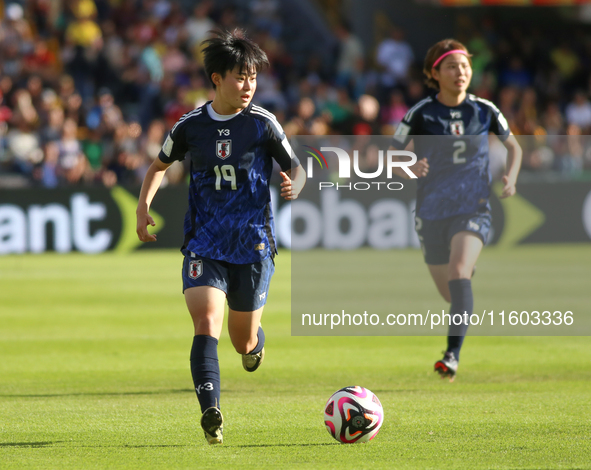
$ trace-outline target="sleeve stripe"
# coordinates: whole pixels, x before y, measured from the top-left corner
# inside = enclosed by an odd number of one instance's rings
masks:
[[[432,101],[432,97],[427,97],[416,104],[408,111],[403,120],[407,122],[410,122],[412,118],[414,113],[421,107],[427,104]]]
[[[291,146],[288,141],[287,137],[286,136],[282,139],[281,143],[292,160],[296,157],[294,152],[293,151]]]
[[[495,110],[499,112],[500,112],[496,105],[492,102],[486,99],[476,96],[477,95],[470,94],[469,96],[472,100],[481,102],[489,106]]]
[[[202,111],[202,107],[200,107],[182,116],[179,120],[173,127],[170,132],[173,133],[178,125],[180,124],[187,119],[191,117],[199,115]]]
[[[254,106],[251,110],[251,113],[264,117],[275,127],[278,134],[280,136],[284,135],[284,133],[282,127],[276,119],[272,114],[267,112],[268,111],[262,112],[258,106],[256,110]]]
[[[256,111],[259,114],[266,116],[270,119],[282,130],[282,128],[278,121],[277,122],[276,116],[271,113],[267,110],[256,105],[253,105],[252,110],[252,111]]]
[[[261,107],[253,104],[252,109],[253,111],[257,111],[262,114],[266,115],[270,118],[276,120],[276,116],[274,115],[269,111],[264,108]]]
[[[470,94],[470,98],[475,101],[480,102],[492,108],[497,114],[497,119],[504,128],[505,130],[509,130],[509,125],[506,119],[502,113],[496,105],[492,102],[483,98],[481,98],[475,95]]]

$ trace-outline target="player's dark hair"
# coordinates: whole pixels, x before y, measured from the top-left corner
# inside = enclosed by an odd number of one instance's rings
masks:
[[[270,65],[266,53],[255,43],[246,37],[244,31],[240,29],[236,29],[232,32],[226,31],[212,31],[216,36],[202,42],[204,58],[204,65],[205,71],[215,90],[216,86],[211,79],[213,73],[217,73],[224,77],[227,72],[233,70],[238,67],[240,73],[248,73],[259,72],[265,67]]]
[[[460,42],[454,39],[445,39],[440,41],[431,47],[428,51],[425,58],[423,72],[427,76],[425,82],[428,87],[439,90],[439,82],[433,78],[431,72],[434,63],[447,52],[455,50],[464,50],[471,66],[472,65],[471,56],[468,52],[468,49]],[[440,61],[434,69],[439,70],[441,63]]]

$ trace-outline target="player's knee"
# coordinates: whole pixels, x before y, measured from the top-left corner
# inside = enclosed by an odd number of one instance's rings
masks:
[[[450,263],[449,272],[449,280],[462,279],[471,279],[473,267],[466,264],[461,264],[451,265]]]
[[[195,328],[195,333],[198,335],[206,335],[215,336],[215,332],[219,329],[219,320],[213,316],[202,316],[204,317],[197,318],[193,317],[194,324]]]

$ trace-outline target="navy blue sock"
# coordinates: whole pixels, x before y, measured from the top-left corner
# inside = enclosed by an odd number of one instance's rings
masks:
[[[263,349],[265,342],[265,335],[263,329],[259,326],[257,334],[258,340],[257,346],[250,352],[247,354],[257,354]]]
[[[203,413],[208,408],[214,406],[220,408],[220,374],[217,350],[218,342],[216,338],[206,335],[195,335],[193,341],[190,358],[191,371],[196,393]]]
[[[459,360],[460,350],[466,334],[469,323],[465,323],[464,313],[467,313],[468,322],[473,312],[473,297],[470,279],[456,279],[448,282],[451,298],[450,314],[451,318],[447,341],[447,352],[453,352],[456,359]],[[455,314],[462,314],[461,324],[455,325],[453,319]],[[456,320],[460,319],[456,316]]]

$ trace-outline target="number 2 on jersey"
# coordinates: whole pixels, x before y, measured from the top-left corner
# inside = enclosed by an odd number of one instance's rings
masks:
[[[453,152],[453,163],[456,164],[461,164],[466,163],[466,157],[464,156],[460,156],[466,149],[466,142],[461,140],[454,142],[453,147],[457,149]]]
[[[224,165],[220,168],[217,164],[214,169],[216,175],[216,179],[215,186],[216,190],[221,190],[221,180],[222,178],[226,181],[230,182],[232,191],[237,189],[236,183],[235,168],[231,165]]]

